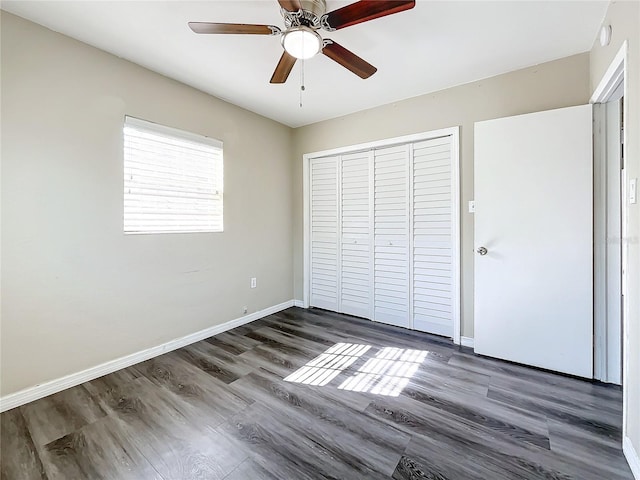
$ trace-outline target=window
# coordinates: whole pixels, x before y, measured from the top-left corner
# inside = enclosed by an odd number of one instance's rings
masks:
[[[223,232],[223,157],[222,142],[206,137],[126,116],[124,128],[124,232],[131,234],[154,233]]]

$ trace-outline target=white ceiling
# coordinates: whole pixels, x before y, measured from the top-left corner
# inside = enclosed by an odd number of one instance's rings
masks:
[[[271,24],[283,27],[277,0],[241,1],[3,1],[3,9],[131,61],[235,104],[293,127],[304,125],[454,86],[589,50],[606,11],[608,1],[418,1],[414,9],[330,33],[322,31],[323,37],[333,39],[377,67],[379,72],[364,81],[321,54],[304,63],[305,86],[303,108],[299,107],[300,79],[299,61],[285,85],[270,85],[269,80],[282,52],[278,37],[247,35],[195,35],[187,26],[188,21]],[[331,11],[352,1],[327,0],[327,10]]]

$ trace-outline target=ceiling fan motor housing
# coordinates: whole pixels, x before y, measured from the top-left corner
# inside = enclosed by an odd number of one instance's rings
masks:
[[[287,28],[299,26],[305,26],[316,29],[321,27],[321,18],[326,12],[326,4],[325,0],[300,0],[301,10],[297,12],[290,12],[283,9],[284,23]]]

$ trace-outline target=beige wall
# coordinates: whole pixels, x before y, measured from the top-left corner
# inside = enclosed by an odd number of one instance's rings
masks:
[[[626,109],[626,169],[628,178],[640,178],[640,2],[634,1],[611,2],[603,24],[612,26],[612,37],[609,46],[603,47],[596,41],[590,53],[590,78],[592,92],[597,87],[611,62],[625,40],[628,42],[627,86]],[[629,216],[626,243],[628,247],[628,282],[627,287],[628,313],[628,348],[629,362],[626,374],[627,384],[627,435],[631,440],[636,452],[640,454],[640,240],[640,205],[628,205]]]
[[[224,102],[111,55],[4,12],[1,19],[2,117],[2,298],[1,391],[3,395],[111,360],[241,316],[243,304],[251,312],[292,299],[291,129]],[[220,234],[123,235],[122,123],[125,114],[217,138],[224,142],[225,170],[225,232]],[[258,289],[249,289],[250,276],[258,277]]]
[[[294,293],[297,299],[303,299],[302,172],[302,155],[306,153],[458,125],[461,125],[461,172],[462,332],[464,336],[473,337],[473,215],[467,212],[467,202],[473,199],[473,122],[495,118],[587,103],[589,99],[589,55],[585,53],[445,90],[421,96],[296,129],[294,133],[293,177]]]

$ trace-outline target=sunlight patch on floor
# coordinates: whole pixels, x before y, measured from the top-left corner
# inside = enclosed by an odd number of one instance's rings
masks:
[[[428,351],[405,349],[393,347],[384,347],[378,351],[374,357],[369,359],[350,377],[341,383],[338,388],[343,390],[361,392],[369,392],[375,394],[389,396],[398,396],[409,382],[427,356]],[[372,347],[368,345],[337,343],[322,354],[312,360],[284,379],[285,381],[319,386],[326,386],[341,373],[350,366]]]
[[[313,385],[322,386],[326,385],[343,371],[351,365],[360,357],[372,347],[368,345],[341,343],[337,343],[327,350],[284,379],[285,381]]]
[[[375,357],[370,359],[351,377],[346,380],[338,387],[339,389],[362,392],[370,392],[376,394],[388,396],[398,396],[409,382],[427,356],[427,351],[414,350],[389,347],[385,347],[378,352]]]

